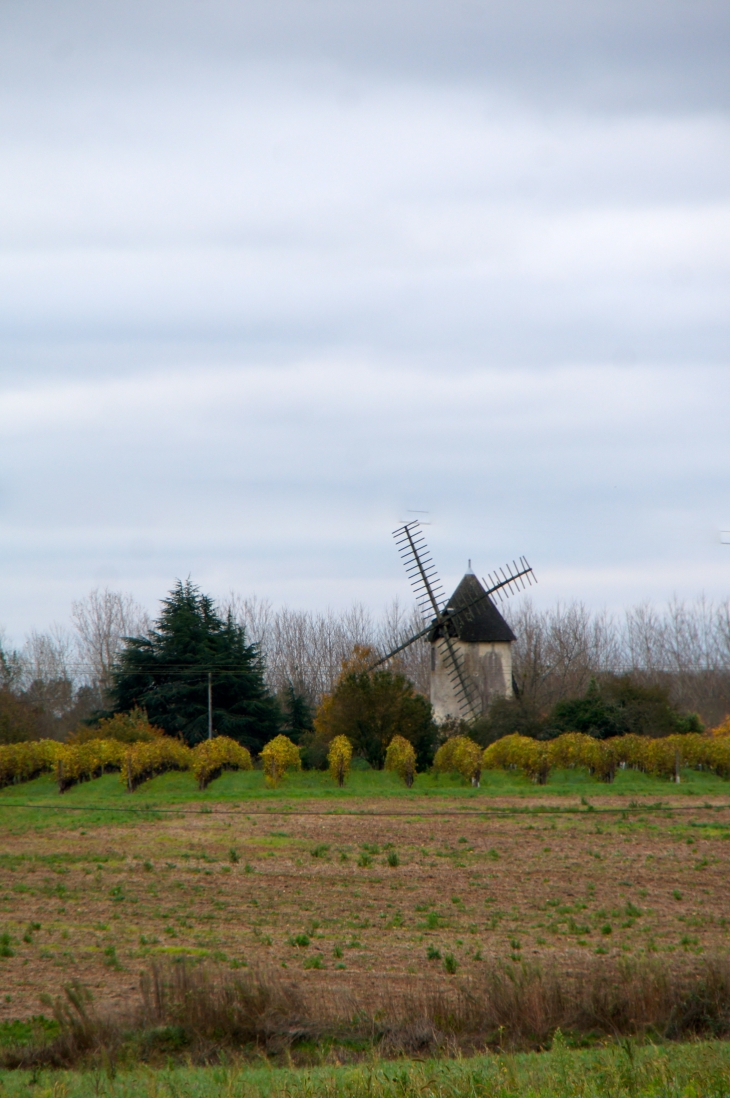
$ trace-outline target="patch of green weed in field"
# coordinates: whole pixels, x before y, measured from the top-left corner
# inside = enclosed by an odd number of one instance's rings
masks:
[[[320,953],[306,958],[303,963],[303,969],[324,969],[325,965]]]
[[[42,1044],[58,1035],[60,1027],[58,1022],[54,1019],[50,1019],[42,1015],[38,1015],[25,1020],[13,1020],[0,1022],[0,1047],[14,1046],[21,1047],[38,1043]]]
[[[452,975],[456,973],[458,969],[458,963],[452,953],[445,953],[443,961],[443,965],[444,969],[447,973]]]
[[[116,970],[121,970],[122,966],[116,954],[116,947],[113,945],[109,945],[104,950],[104,962],[107,967]]]

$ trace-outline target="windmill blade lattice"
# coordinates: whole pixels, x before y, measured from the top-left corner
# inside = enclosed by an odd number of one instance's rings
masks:
[[[450,635],[448,622],[443,613],[441,605],[444,601],[444,593],[419,523],[415,520],[397,529],[393,534],[412,586],[420,612],[429,629],[434,625],[443,627],[437,643],[439,654],[448,674],[457,702],[461,716],[467,720],[474,720],[480,713],[478,692]]]
[[[504,597],[508,597],[537,582],[532,569],[529,565],[525,557],[519,557],[519,564],[515,561],[496,570],[494,574],[488,573],[489,582],[482,580],[488,594],[495,593],[501,602]]]
[[[422,617],[429,622],[434,614],[438,616],[440,612],[440,604],[444,599],[443,588],[438,577],[419,522],[415,519],[392,533],[408,574]]]

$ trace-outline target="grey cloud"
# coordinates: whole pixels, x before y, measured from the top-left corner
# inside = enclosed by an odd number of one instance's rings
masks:
[[[541,575],[540,600],[577,597],[614,606],[642,597],[727,592],[728,552],[716,535],[730,523],[726,484],[730,251],[727,13],[725,4],[250,3],[30,3],[0,9],[0,546],[5,580],[0,617],[13,634],[68,616],[69,603],[96,583],[129,588],[152,609],[175,576],[191,575],[220,596],[233,587],[310,607],[408,596],[388,532],[413,506],[431,511],[430,536],[448,587],[471,555],[480,570],[526,552]]]
[[[7,69],[47,80],[72,79],[81,68],[101,77],[157,81],[182,70],[197,76],[202,66],[239,69],[241,65],[268,58],[290,64],[301,64],[422,80],[487,82],[545,104],[568,101],[585,107],[622,108],[711,107],[728,103],[728,25],[726,5],[720,0],[688,1],[572,0],[556,5],[537,0],[515,4],[511,2],[399,0],[304,2],[300,0],[274,0],[266,4],[236,1],[204,3],[194,0],[100,5],[91,2],[61,5],[16,1],[2,8]]]

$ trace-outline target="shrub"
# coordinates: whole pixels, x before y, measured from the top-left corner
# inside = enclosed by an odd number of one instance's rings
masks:
[[[509,734],[517,733],[539,739],[545,737],[547,717],[529,699],[520,696],[510,698],[498,697],[490,704],[487,712],[475,720],[468,728],[468,736],[484,747]]]
[[[730,736],[712,736],[696,733],[675,734],[656,738],[629,734],[602,740],[580,733],[565,733],[548,742],[537,741],[516,734],[505,737],[486,748],[483,754],[484,769],[518,769],[539,783],[544,783],[551,768],[583,768],[599,780],[612,781],[618,765],[642,771],[654,777],[678,780],[682,766],[711,771],[724,778],[730,778]]]
[[[565,733],[548,744],[548,755],[550,768],[586,768],[594,776],[603,781],[612,781],[614,776],[618,759],[618,755],[615,745],[616,739],[600,741],[591,736],[580,733]]]
[[[660,737],[673,734],[700,733],[703,729],[698,714],[683,714],[671,703],[667,690],[659,685],[650,686],[639,684],[631,675],[607,676],[599,684],[595,678],[591,679],[587,692],[582,698],[567,699],[556,704],[550,714],[547,723],[554,736],[563,732],[582,732],[600,739],[610,738],[626,734]]]
[[[724,778],[730,777],[730,736],[723,736],[715,739],[707,744],[708,769],[711,769]]]
[[[519,736],[510,737],[514,741],[513,748],[516,765],[529,778],[539,784],[545,784],[550,770],[550,759],[549,748],[546,743]]]
[[[438,749],[434,758],[434,768],[439,772],[454,772],[460,774],[474,785],[478,785],[481,776],[482,764],[482,748],[467,736],[458,735],[450,738]]]
[[[309,770],[318,770],[323,771],[328,768],[327,756],[328,752],[328,743],[320,738],[313,731],[304,733],[301,737],[298,744],[302,761],[303,768]]]
[[[266,783],[273,787],[278,786],[288,770],[293,769],[300,770],[302,766],[300,752],[288,737],[280,734],[266,744],[262,750],[261,755]]]
[[[334,737],[330,744],[327,756],[330,775],[340,788],[344,786],[346,779],[349,774],[353,750],[350,740],[345,735],[339,735]]]
[[[98,777],[104,772],[122,768],[126,752],[125,745],[116,740],[105,740],[95,739],[76,745],[72,744],[60,745],[56,755],[55,770],[59,793],[62,793],[76,784]]]
[[[67,737],[67,742],[71,744],[81,744],[93,740],[115,740],[122,743],[151,742],[164,735],[163,731],[150,724],[145,710],[135,706],[130,712],[120,712],[110,717],[99,720],[96,727],[81,725]]]
[[[126,749],[122,766],[121,780],[126,786],[129,792],[133,792],[143,782],[156,775],[172,770],[186,770],[190,768],[192,760],[192,750],[180,741],[166,736],[151,743],[138,743]]]
[[[38,740],[26,742],[0,745],[0,787],[31,780],[43,773],[53,771],[55,764],[56,756],[62,745],[52,740]]]
[[[548,744],[515,733],[500,740],[486,748],[482,757],[483,769],[519,769],[538,784],[545,784],[550,768],[550,760]]]
[[[226,736],[219,736],[203,741],[192,750],[190,768],[200,790],[205,789],[209,783],[219,776],[223,770],[252,770],[252,761],[249,751],[235,741]]]
[[[385,769],[396,772],[408,788],[412,787],[416,772],[416,755],[413,745],[406,739],[399,735],[395,735],[388,746],[385,757]]]

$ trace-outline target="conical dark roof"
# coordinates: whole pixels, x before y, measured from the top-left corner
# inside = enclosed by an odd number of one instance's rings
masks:
[[[515,635],[490,598],[486,597],[460,614],[451,619],[456,636],[462,641],[474,643],[515,642]],[[449,600],[446,609],[450,611],[467,606],[486,592],[474,573],[466,573]],[[430,637],[433,642],[439,634],[439,630],[434,630]]]

